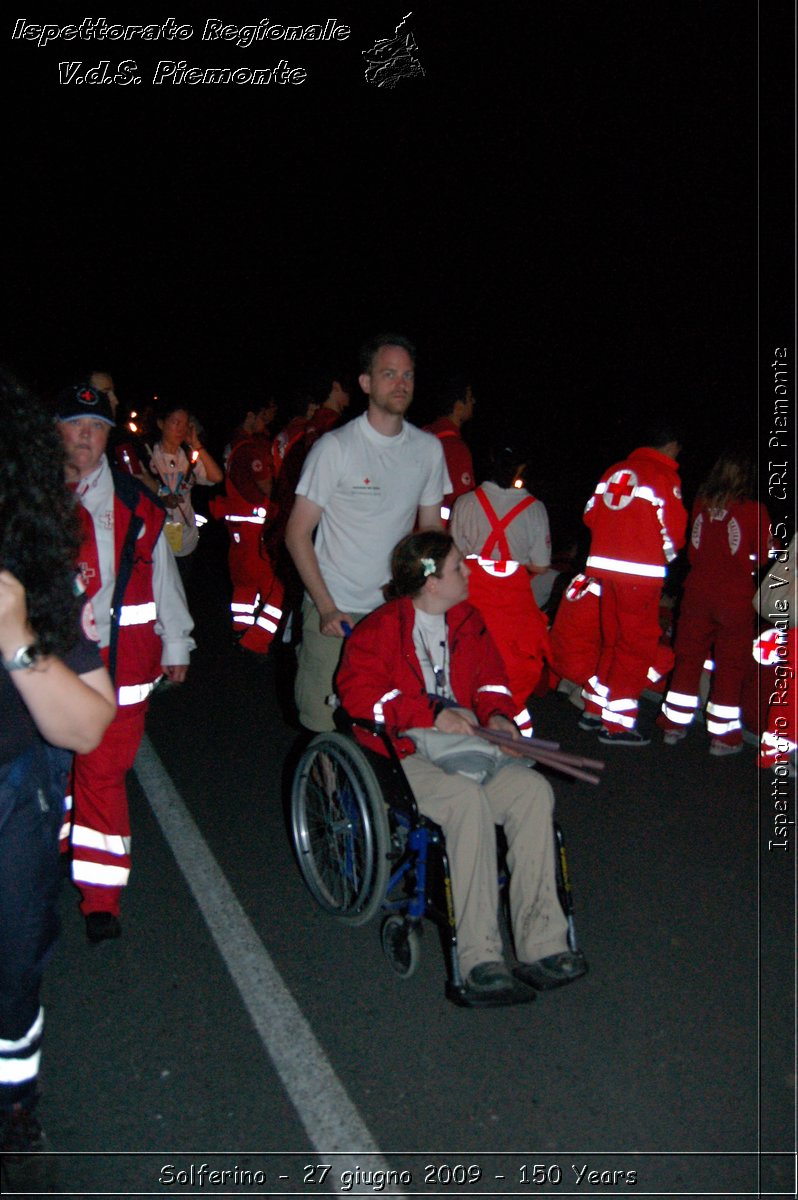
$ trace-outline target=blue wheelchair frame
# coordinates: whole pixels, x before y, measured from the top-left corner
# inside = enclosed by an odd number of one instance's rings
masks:
[[[340,707],[336,712],[337,733],[319,735],[310,743],[299,763],[292,786],[292,833],[297,860],[306,883],[316,902],[339,919],[355,925],[367,922],[380,910],[383,914],[381,937],[384,952],[396,974],[406,978],[413,974],[419,962],[421,929],[425,918],[437,926],[447,970],[445,993],[449,1000],[462,1007],[493,1007],[532,1001],[536,993],[520,983],[503,993],[476,996],[466,987],[460,971],[450,873],[443,830],[420,813],[394,746],[380,723],[348,716]],[[572,905],[562,833],[555,821],[558,894],[569,924],[569,944],[576,950]],[[354,737],[355,727],[382,741],[386,755],[364,748]],[[312,785],[325,809],[319,818],[308,799]],[[506,873],[500,860],[499,880],[503,911],[506,906]],[[341,767],[344,777],[329,795],[333,774]],[[319,768],[319,758],[326,753],[329,762]],[[384,855],[389,865],[386,873],[379,855]]]

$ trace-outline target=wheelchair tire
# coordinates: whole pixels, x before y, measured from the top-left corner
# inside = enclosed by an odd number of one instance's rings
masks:
[[[302,756],[293,780],[291,802],[292,836],[300,870],[311,895],[326,912],[351,925],[365,924],[376,914],[384,900],[389,874],[390,831],[385,802],[374,771],[363,752],[350,738],[338,733],[323,733],[314,738]]]
[[[381,926],[381,942],[384,953],[394,972],[402,978],[408,978],[414,974],[421,960],[421,929],[408,924],[404,918],[398,915],[389,915]]]

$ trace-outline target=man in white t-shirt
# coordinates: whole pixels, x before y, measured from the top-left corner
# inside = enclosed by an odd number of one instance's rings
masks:
[[[390,555],[397,542],[414,528],[441,528],[440,507],[443,494],[451,489],[440,441],[403,420],[413,398],[415,349],[406,338],[396,335],[382,335],[365,344],[361,351],[359,385],[369,399],[366,412],[345,426],[324,435],[308,454],[297,489],[295,504],[286,531],[286,543],[307,591],[303,612],[303,635],[298,657],[296,700],[301,723],[312,731],[333,729],[332,710],[328,703],[346,629],[383,602],[382,586],[390,579]]]

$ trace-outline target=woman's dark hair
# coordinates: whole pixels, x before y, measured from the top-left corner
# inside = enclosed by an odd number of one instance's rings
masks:
[[[391,562],[392,579],[383,590],[387,600],[404,596],[413,597],[420,592],[430,574],[440,577],[444,561],[454,546],[454,542],[450,535],[440,530],[429,530],[407,535],[398,543],[393,552]],[[430,563],[434,564],[434,570],[430,570]]]
[[[697,499],[709,508],[720,508],[731,502],[749,499],[754,496],[756,483],[756,465],[752,455],[746,450],[735,448],[725,450],[717,459],[708,475],[698,488]]]
[[[9,570],[25,587],[28,616],[40,653],[62,655],[76,640],[79,614],[82,602],[75,589],[80,532],[76,506],[64,480],[64,449],[54,421],[36,398],[7,369],[0,367],[0,568]]]
[[[154,415],[156,421],[164,421],[170,416],[176,412],[183,411],[190,415],[190,409],[188,403],[175,399],[169,398],[161,401],[155,406]]]
[[[525,461],[521,452],[512,446],[504,443],[496,443],[489,446],[486,473],[486,478],[504,489],[512,487],[517,475],[519,468],[523,466]]]

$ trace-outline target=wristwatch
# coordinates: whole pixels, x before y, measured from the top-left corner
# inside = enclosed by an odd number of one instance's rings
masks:
[[[34,666],[38,658],[37,647],[34,644],[26,646],[20,646],[10,659],[2,658],[2,665],[9,672],[28,669]]]

